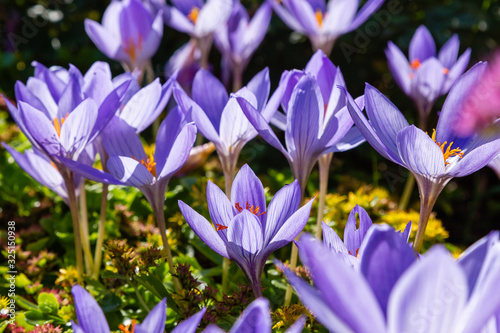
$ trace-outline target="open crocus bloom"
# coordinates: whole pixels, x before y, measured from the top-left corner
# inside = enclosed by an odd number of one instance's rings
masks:
[[[105,316],[102,310],[96,301],[85,289],[78,285],[72,287],[72,293],[74,298],[78,324],[71,320],[72,327],[75,333],[110,333],[110,329]],[[142,323],[138,324],[133,320],[131,326],[131,332],[140,333],[163,333],[165,329],[166,315],[167,306],[165,298],[151,310]],[[171,333],[194,333],[206,310],[204,307],[202,310],[179,324]],[[123,328],[128,332],[129,328]]]
[[[197,235],[211,248],[219,254],[236,262],[251,282],[254,293],[257,297],[261,296],[261,277],[265,262],[272,252],[284,246],[294,239],[302,230],[306,223],[311,209],[312,200],[298,210],[301,198],[299,185],[296,181],[277,192],[266,209],[266,203],[263,185],[253,172],[248,165],[244,165],[236,176],[232,187],[231,202],[221,190],[209,180],[207,188],[207,198],[212,224],[182,201],[179,201],[179,206],[187,222]]]
[[[384,3],[384,0],[369,0],[358,12],[359,1],[347,0],[329,0],[327,4],[324,0],[267,0],[272,4],[273,8],[283,21],[292,29],[300,33],[308,36],[315,50],[322,49],[326,54],[330,54],[331,50],[336,39],[341,35],[357,29],[362,24]]]
[[[429,113],[438,97],[447,93],[458,78],[466,70],[470,57],[471,49],[467,49],[459,58],[458,55],[460,42],[456,34],[451,37],[443,46],[437,55],[435,43],[428,29],[424,26],[420,26],[416,31],[410,43],[409,56],[408,60],[400,49],[393,43],[389,42],[386,52],[389,68],[396,82],[406,95],[412,98],[420,113],[420,117],[426,119]]]
[[[103,52],[109,58],[123,63],[128,71],[132,71],[136,68],[142,70],[146,64],[156,52],[160,44],[163,33],[163,20],[161,11],[154,17],[140,0],[113,0],[104,13],[102,25],[90,19],[85,19],[85,29],[88,35],[101,52]]]
[[[457,116],[457,110],[463,101],[467,92],[477,81],[486,66],[485,62],[475,66],[459,78],[450,92],[443,106],[436,129],[431,135],[408,123],[402,114],[389,100],[373,87],[367,84],[365,91],[366,110],[369,121],[349,95],[347,103],[349,111],[360,131],[375,150],[388,159],[407,168],[415,176],[419,189],[421,201],[421,210],[419,226],[416,241],[416,249],[420,248],[429,214],[439,194],[447,183],[454,177],[461,177],[466,176],[484,167],[500,152],[500,141],[498,131],[493,131],[487,135],[477,135],[469,137],[458,137],[453,131],[452,126]]]
[[[495,292],[500,275],[500,245],[496,231],[476,243],[456,262],[443,246],[435,246],[418,260],[410,248],[398,233],[385,226],[374,226],[369,231],[362,246],[361,264],[359,272],[352,270],[337,256],[326,250],[322,244],[309,235],[302,236],[299,244],[299,250],[302,260],[311,272],[315,288],[284,267],[285,274],[303,302],[323,325],[333,332],[456,332],[460,333],[485,332],[496,332],[496,330],[481,330],[496,325],[500,311],[500,293]]]

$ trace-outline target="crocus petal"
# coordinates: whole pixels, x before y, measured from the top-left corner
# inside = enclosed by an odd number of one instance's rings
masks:
[[[220,118],[222,111],[228,100],[228,95],[223,85],[215,76],[205,69],[200,69],[195,76],[192,89],[193,95],[193,99],[207,115],[217,132],[219,131]]]
[[[272,321],[271,320],[269,302],[267,299],[260,297],[255,300],[243,311],[241,315],[234,324],[229,332],[232,333],[242,332],[249,333],[264,333],[271,332]]]
[[[355,16],[359,5],[359,0],[330,0],[328,3],[328,7],[326,15],[322,24],[323,31],[330,36],[334,38],[339,35],[345,32],[349,31],[350,27]]]
[[[469,47],[458,59],[455,64],[451,68],[446,76],[446,80],[441,93],[443,94],[450,90],[450,89],[455,82],[464,72],[467,68],[470,58],[471,54],[471,50]]]
[[[166,298],[165,298],[157,304],[149,313],[141,324],[137,324],[135,328],[135,333],[160,333],[164,332],[166,319]]]
[[[428,29],[425,26],[421,25],[416,31],[410,43],[409,53],[409,57],[410,61],[418,60],[422,63],[429,58],[436,56],[436,48],[434,40]]]
[[[115,178],[129,186],[139,187],[152,184],[155,178],[147,168],[135,159],[129,157],[112,155],[108,160],[107,167],[111,175],[113,175]]]
[[[377,10],[381,7],[385,0],[370,0],[365,3],[365,4],[359,11],[358,13],[350,25],[348,31],[351,31],[356,29],[362,24]]]
[[[109,333],[110,331],[109,326],[102,310],[96,301],[85,289],[78,285],[74,285],[72,288],[72,292],[75,303],[75,308],[78,321],[78,324],[85,333]]]
[[[178,324],[171,332],[172,333],[195,333],[198,326],[206,311],[205,307],[200,310],[200,311]]]
[[[411,91],[411,80],[412,70],[408,61],[406,57],[400,49],[393,43],[389,41],[385,52],[387,59],[389,68],[393,77],[395,81],[401,89],[405,94],[409,95]]]
[[[60,155],[63,151],[58,135],[53,125],[42,111],[38,110],[23,102],[19,102],[19,110],[21,114],[22,122],[26,128],[26,130],[30,135],[34,141],[32,142],[36,147],[50,155]]]
[[[214,324],[210,324],[210,325],[206,327],[203,331],[203,333],[225,333],[227,332],[216,325]]]
[[[317,34],[319,30],[319,24],[317,20],[313,9],[310,4],[306,1],[296,0],[287,0],[287,6],[290,12],[301,26],[305,34]]]
[[[57,159],[62,163],[69,169],[74,172],[74,173],[83,177],[90,180],[103,183],[117,185],[125,185],[124,183],[116,179],[115,177],[108,173],[94,168],[81,162],[72,160],[62,157],[58,156]]]
[[[323,240],[324,244],[336,253],[347,254],[348,254],[348,250],[346,246],[335,231],[335,230],[329,227],[326,223],[322,221]]]
[[[350,150],[355,148],[360,145],[366,141],[363,135],[357,127],[353,126],[344,136],[342,139],[325,151],[325,154],[328,153],[342,152]]]
[[[100,135],[105,128],[107,127],[108,123],[112,120],[120,106],[122,97],[126,94],[127,89],[130,84],[131,80],[126,80],[120,84],[111,92],[108,95],[104,100],[99,107],[98,112],[97,119],[91,133],[89,141],[93,141],[96,137]]]
[[[360,206],[356,205],[351,211],[348,218],[344,231],[344,241],[347,248],[351,255],[357,255],[366,234],[372,225],[372,221],[367,212]],[[359,229],[356,229],[357,223],[356,219],[356,215],[360,216],[359,217]]]
[[[199,37],[203,37],[213,33],[218,28],[222,25],[226,23],[231,13],[232,8],[233,4],[232,0],[208,0],[205,5],[201,8],[195,25],[194,32],[195,36]]]
[[[337,316],[351,329],[356,332],[385,332],[385,321],[383,313],[374,294],[366,280],[360,275],[349,267],[339,258],[334,255],[329,251],[318,241],[310,235],[304,234],[300,239],[299,253],[301,259],[308,267],[314,279],[315,285],[322,295],[323,299],[333,313]]]
[[[233,205],[239,204],[241,208],[245,210],[247,204],[255,209],[259,207],[262,213],[265,209],[266,205],[264,190],[262,183],[249,166],[246,163],[240,170],[236,176],[232,185],[231,192],[231,201]]]
[[[193,146],[196,139],[196,135],[197,131],[194,123],[186,124],[177,137],[171,148],[170,153],[167,158],[163,167],[160,172],[159,177],[164,178],[169,178],[177,172],[184,164],[189,156],[191,150]],[[157,143],[158,147],[162,147],[162,141],[157,139]]]
[[[164,22],[171,27],[181,32],[190,34],[194,34],[194,25],[181,11],[174,7],[168,6],[167,12],[168,14]]]
[[[80,78],[81,74],[74,66],[70,65],[70,69],[69,71],[70,75],[70,79],[65,88],[58,102],[58,114],[57,116],[59,119],[64,117],[73,111],[83,100],[83,94],[82,94]]]
[[[369,119],[378,136],[391,151],[397,151],[396,136],[399,131],[404,128],[410,126],[403,115],[392,102],[375,88],[367,83],[366,85],[364,99],[366,107],[366,111]]]
[[[163,34],[163,27],[164,25],[162,15],[163,17],[163,12],[160,10],[157,14],[151,26],[151,28],[148,34],[144,39],[142,51],[138,54],[137,61],[137,65],[140,67],[144,66],[148,60],[152,58],[157,51],[161,41]]]
[[[136,129],[144,129],[144,122],[150,119],[150,116],[155,111],[162,94],[162,88],[158,78],[145,87],[138,91],[127,103],[119,113],[120,118],[124,119],[130,126]],[[159,114],[155,114],[156,118]]]
[[[179,200],[178,203],[181,211],[186,221],[196,234],[203,241],[213,250],[223,257],[229,258],[228,252],[226,248],[226,244],[224,242],[218,234],[210,222],[209,222],[202,216],[195,211],[189,206],[183,202]]]
[[[299,319],[286,330],[285,333],[301,333],[307,320],[307,317],[305,316],[300,316]]]
[[[108,126],[102,137],[102,141],[107,153],[111,155],[128,156],[136,158],[139,160],[146,159],[147,157],[141,141],[134,128],[129,125],[123,120],[119,118],[115,118]]]
[[[263,109],[269,96],[270,92],[271,84],[269,76],[269,68],[267,67],[258,73],[250,80],[246,86],[256,97],[257,101],[256,109],[261,110]]]
[[[418,107],[420,111],[430,112],[431,109],[436,100],[440,96],[445,80],[445,76],[443,68],[440,62],[435,58],[430,58],[421,65],[412,81],[412,87],[411,95]]]
[[[185,127],[186,123],[186,118],[184,112],[177,107],[175,107],[170,110],[167,116],[161,123],[157,133],[156,140],[156,146],[161,147],[161,149],[155,149],[154,157],[156,164],[156,170],[162,170],[170,154],[171,150],[181,131]]]
[[[83,329],[72,320],[71,321],[71,325],[74,332],[75,333],[87,333],[83,331]]]
[[[372,288],[384,313],[386,310],[390,294],[394,285],[407,268],[416,260],[415,253],[409,244],[392,227],[380,225],[375,225],[369,230],[360,252],[361,261],[360,266],[360,271],[365,277]]]
[[[265,232],[264,230],[265,238],[264,243],[268,245],[270,241],[283,226],[289,217],[299,208],[301,196],[301,191],[297,179],[292,184],[286,185],[276,193],[271,201],[267,210],[266,217]]]
[[[18,81],[16,84],[16,99],[19,101],[23,101],[27,103],[40,110],[45,111],[49,119],[54,119],[57,115],[58,107],[46,83],[43,81],[35,77],[30,77],[27,82],[26,87]],[[25,87],[24,92],[30,94],[27,96],[20,96],[18,87]]]
[[[413,125],[412,125],[400,131],[397,135],[397,143],[400,156],[406,167],[413,172],[421,175],[435,177],[443,174],[445,170],[445,163],[443,153],[437,144],[424,132]]]
[[[438,58],[444,68],[451,69],[457,60],[459,50],[460,42],[457,34],[454,34],[441,48],[438,55]]]
[[[245,39],[246,49],[244,55],[249,59],[264,39],[270,23],[272,14],[272,10],[270,4],[266,2],[264,2],[255,13],[252,18],[248,26],[247,30],[245,34]]]
[[[67,152],[76,158],[85,147],[89,139],[97,117],[97,106],[93,100],[89,98],[79,104],[74,111],[70,113],[61,127],[60,134],[60,140],[63,147]]]
[[[328,307],[322,294],[313,288],[310,284],[298,277],[287,268],[285,268],[283,264],[279,263],[278,266],[283,271],[289,282],[295,289],[302,302],[314,315],[316,319],[332,332],[346,333],[355,332],[351,328],[347,326],[337,314]]]
[[[328,57],[324,54],[322,50],[317,50],[306,65],[305,72],[310,73],[314,75],[316,79],[322,95],[324,101],[328,101],[330,97],[334,84],[335,78],[337,73],[337,69]]]
[[[92,98],[96,103],[97,105],[101,105],[109,93],[114,90],[112,79],[112,74],[108,63],[98,61],[93,64],[86,73],[83,78],[84,83],[82,89],[84,96]]]
[[[213,224],[216,228],[219,226],[228,227],[230,222],[235,215],[233,207],[231,203],[223,191],[209,180],[207,186],[207,200],[210,216],[212,220]],[[222,228],[219,232],[220,237],[224,239],[227,243],[227,233],[226,229]]]
[[[185,15],[187,16],[194,7],[200,8],[203,6],[204,2],[203,0],[171,0],[172,4]]]
[[[257,133],[252,126],[243,112],[240,106],[235,98],[230,98],[222,113],[220,123],[220,138],[230,149],[231,153],[237,153],[251,138],[256,136]],[[257,102],[254,95],[247,89],[243,88],[236,94],[250,102],[253,106],[257,106]]]
[[[251,272],[255,271],[255,258],[263,248],[263,234],[260,222],[256,216],[247,210],[243,210],[241,213],[236,215],[230,223],[227,234],[228,238],[228,245],[232,253],[235,257],[231,258],[240,264],[242,269],[248,274]]]
[[[413,265],[403,274],[394,287],[389,300],[387,317],[388,321],[388,332],[392,333],[401,332],[413,332],[417,331],[430,333],[447,332],[455,332],[459,328],[457,321],[465,305],[468,293],[466,277],[458,264],[454,262],[448,252],[442,247],[433,247],[424,257],[421,261]]]
[[[108,58],[119,61],[125,61],[124,57],[120,51],[121,49],[121,39],[113,34],[98,23],[90,19],[85,19],[84,23],[86,32],[89,37],[99,50],[105,54]]]

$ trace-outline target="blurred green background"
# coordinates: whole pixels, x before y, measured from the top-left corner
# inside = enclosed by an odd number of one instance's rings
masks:
[[[427,26],[435,38],[438,48],[454,33],[460,34],[461,53],[469,46],[472,50],[471,65],[481,60],[486,60],[500,40],[500,3],[495,0],[442,1],[438,0],[421,0],[417,1],[387,0],[379,12],[357,30],[339,38],[330,59],[342,69],[351,95],[356,96],[363,94],[364,82],[369,82],[389,97],[406,115],[410,123],[416,119],[416,112],[411,102],[395,85],[386,63],[384,49],[390,39],[407,54],[409,42],[416,28],[422,24]],[[121,65],[108,59],[97,50],[85,33],[83,22],[86,17],[100,21],[108,1],[60,0],[38,1],[16,0],[2,0],[0,4],[0,31],[1,41],[0,64],[0,89],[7,97],[14,99],[14,86],[16,79],[25,82],[32,73],[31,62],[35,60],[48,66],[57,65],[67,67],[70,62],[84,72],[97,60],[109,61],[115,74],[122,72]],[[500,229],[500,182],[492,170],[486,168],[470,176],[450,181],[438,200],[435,210],[450,234],[449,242],[468,245],[492,229]],[[276,86],[283,71],[294,68],[303,68],[313,53],[308,39],[293,32],[274,14],[266,38],[254,56],[244,76],[244,83],[265,66],[270,68],[272,85]],[[387,188],[396,201],[402,192],[408,172],[378,155],[367,143],[352,151],[336,155],[332,166],[329,191],[335,192],[343,176],[349,176]],[[8,154],[2,149],[0,160],[0,221],[15,219],[28,223],[37,222],[43,211],[31,206],[36,201],[40,206],[40,188],[14,165],[8,163]],[[267,175],[270,167],[289,174],[286,159],[258,138],[249,144],[242,154],[239,164],[248,163],[258,174]],[[152,62],[157,76],[163,76],[164,65],[175,50],[188,41],[189,37],[166,26],[162,45]],[[0,138],[5,141],[15,140],[17,135],[12,128],[12,120],[5,111],[1,111],[0,124]],[[210,56],[216,75],[220,73],[220,55],[214,46]],[[435,126],[438,111],[443,101],[442,97],[434,109],[431,118],[431,128]],[[243,4],[253,12],[261,1],[242,0]],[[409,207],[418,211],[418,194],[415,188]],[[311,179],[317,179],[316,170]],[[346,50],[353,51],[346,56]],[[24,218],[18,215],[24,211]]]

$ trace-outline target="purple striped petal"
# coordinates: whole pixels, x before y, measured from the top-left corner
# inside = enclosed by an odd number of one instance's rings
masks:
[[[258,298],[248,305],[241,315],[236,321],[229,332],[232,333],[244,332],[247,333],[271,333],[272,321],[271,321],[269,301],[266,299],[261,297]]]
[[[206,307],[203,307],[200,311],[178,324],[171,332],[172,333],[195,333],[198,326],[206,311]]]
[[[315,13],[313,9],[310,4],[306,1],[298,0],[288,0],[284,3],[287,5],[288,9],[295,19],[300,25],[304,33],[308,35],[313,35],[318,34],[319,28],[319,24],[316,18]]]
[[[259,178],[255,174],[251,168],[245,163],[239,171],[234,180],[231,190],[231,203],[234,207],[237,203],[244,210],[246,210],[246,205],[253,206],[255,210],[259,206],[260,212],[264,212],[266,208],[266,203],[263,185]]]
[[[234,209],[231,203],[223,191],[209,180],[207,186],[207,201],[210,215],[213,224],[216,229],[220,226],[224,227],[228,227],[235,214]],[[225,242],[227,242],[227,230],[224,228],[218,231],[218,233]]]
[[[160,178],[169,178],[175,174],[184,164],[189,156],[191,150],[193,146],[196,139],[196,127],[193,122],[185,125],[177,137],[173,144],[169,154],[162,169],[158,170]],[[162,141],[157,139],[157,145],[161,150],[162,145]]]
[[[101,52],[105,54],[108,58],[119,61],[126,61],[126,56],[122,49],[121,39],[116,35],[98,23],[90,19],[85,19],[84,23],[85,25],[85,30],[87,34],[92,41]]]
[[[406,57],[400,49],[393,43],[389,40],[385,53],[387,58],[388,64],[389,69],[395,81],[404,93],[408,96],[411,92],[411,80],[412,70],[408,61]]]
[[[471,50],[469,47],[458,59],[455,64],[451,68],[447,74],[445,83],[443,87],[442,94],[443,94],[450,90],[450,89],[458,78],[464,73],[468,66],[471,54]]]
[[[97,119],[97,106],[92,99],[88,98],[75,108],[73,112],[72,111],[61,126],[60,137],[61,144],[67,153],[71,156],[77,157],[83,150],[87,144],[90,138],[91,132]]]
[[[136,325],[134,332],[139,333],[160,333],[164,332],[166,319],[167,316],[166,313],[167,308],[166,303],[166,298],[161,301],[151,310],[142,323]]]
[[[119,118],[115,118],[108,126],[102,137],[102,141],[107,153],[111,155],[127,156],[136,158],[140,160],[148,158],[147,157],[141,141],[138,135],[136,134],[135,129],[130,126],[123,120]]]
[[[434,40],[428,29],[425,26],[421,25],[416,31],[410,43],[409,53],[409,57],[410,61],[418,60],[422,63],[429,58],[436,56],[436,48]]]
[[[95,300],[85,289],[78,285],[74,285],[72,288],[72,292],[75,303],[75,309],[78,321],[78,326],[86,333],[109,333],[110,331],[109,326],[102,310]]]
[[[129,186],[139,187],[153,184],[155,178],[152,174],[146,167],[136,160],[132,158],[124,156],[118,156],[114,155],[109,157],[107,167],[111,175],[113,175],[115,178]]]
[[[376,11],[380,8],[385,1],[386,0],[368,0],[362,8],[361,8],[349,27],[348,31],[351,31],[357,29],[362,24]]]
[[[348,218],[344,231],[344,242],[349,253],[354,256],[357,256],[366,234],[372,225],[372,221],[367,212],[360,206],[356,205],[351,211]],[[359,229],[357,229],[357,217],[359,217]]]
[[[457,34],[454,34],[441,48],[438,55],[439,60],[446,69],[451,69],[457,60],[459,50],[460,42]]]

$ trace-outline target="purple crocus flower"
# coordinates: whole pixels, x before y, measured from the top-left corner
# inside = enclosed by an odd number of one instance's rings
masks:
[[[366,110],[369,122],[360,109],[348,94],[348,109],[358,128],[375,150],[388,159],[408,169],[415,177],[419,188],[421,204],[419,226],[415,242],[415,247],[418,251],[421,247],[427,222],[437,197],[447,183],[454,177],[462,177],[470,174],[482,168],[495,157],[500,149],[500,141],[497,134],[492,133],[488,135],[467,137],[457,137],[450,126],[457,115],[456,111],[461,104],[467,91],[477,82],[486,65],[482,63],[476,65],[461,77],[452,88],[443,106],[436,129],[431,136],[413,125],[410,126],[402,114],[389,100],[373,87],[367,84],[365,91]]]
[[[470,47],[459,57],[458,56],[460,42],[456,33],[445,43],[437,55],[435,43],[430,33],[426,27],[422,25],[416,31],[410,43],[409,54],[409,59],[407,59],[401,50],[394,43],[389,42],[386,51],[385,49],[389,67],[395,81],[403,91],[407,95],[412,99],[418,109],[421,122],[421,128],[425,129],[426,124],[429,113],[438,97],[447,93],[455,82],[467,67],[470,57]]]
[[[202,67],[207,69],[208,63],[208,54],[212,44],[214,32],[226,23],[231,13],[233,5],[233,0],[200,0],[172,0],[173,6],[165,5],[165,23],[177,30],[188,34],[197,41],[200,50],[202,54]]]
[[[498,234],[489,236],[476,245],[457,262],[443,246],[435,246],[417,261],[414,254],[403,239],[394,231],[382,226],[374,226],[367,235],[361,251],[370,255],[361,255],[361,270],[357,272],[351,269],[338,257],[329,253],[322,244],[310,236],[304,235],[299,245],[301,258],[311,272],[315,288],[298,277],[288,269],[284,269],[285,274],[303,302],[326,328],[332,331],[353,332],[460,332],[479,332],[500,311],[500,294],[495,292],[496,284],[500,276],[500,247],[498,243]],[[492,241],[491,237],[496,237],[496,241]]]
[[[167,78],[169,78],[175,74],[176,79],[180,86],[190,95],[191,95],[193,81],[196,74],[201,67],[200,60],[201,62],[201,52],[198,47],[196,41],[192,40],[185,44],[177,50],[173,54],[166,63],[164,71]]]
[[[231,200],[215,185],[209,180],[207,188],[207,198],[212,224],[182,201],[179,201],[179,206],[187,222],[197,235],[211,248],[220,255],[236,262],[250,281],[256,298],[261,296],[261,277],[265,262],[271,253],[289,243],[301,232],[307,221],[312,204],[312,200],[299,209],[300,199],[300,188],[296,180],[278,191],[266,209],[266,203],[263,185],[253,172],[248,165],[244,165],[235,177],[231,192]]]
[[[286,112],[286,117],[282,115],[285,132],[286,150],[270,127],[269,122],[250,102],[241,97],[236,98],[247,118],[264,140],[277,149],[287,158],[294,176],[299,182],[302,192],[302,196],[304,196],[305,187],[311,171],[319,157],[335,145],[351,129],[353,122],[346,108],[337,108],[338,104],[325,102],[319,85],[314,75],[308,73],[290,72],[283,75],[288,84],[283,84],[288,89],[284,92],[282,103]],[[326,104],[333,110],[325,115],[325,108]],[[292,85],[297,76],[299,79],[295,86]],[[287,96],[290,92],[290,84],[293,88],[291,95]]]
[[[239,1],[235,1],[234,7],[227,23],[215,33],[215,44],[221,53],[223,57],[222,63],[228,67],[233,74],[233,91],[239,90],[242,85],[242,76],[253,54],[264,38],[271,19],[272,10],[270,4],[264,2],[255,13],[251,21],[246,9]]]
[[[365,209],[357,205],[351,210],[351,211],[344,229],[344,241],[341,240],[337,233],[324,222],[322,222],[323,240],[324,245],[326,246],[344,260],[346,264],[357,270],[359,269],[360,259],[360,253],[361,246],[369,229],[371,228],[373,224],[371,219]],[[407,243],[409,238],[411,230],[411,222],[409,222],[401,233],[401,236]],[[357,224],[356,214],[359,218],[359,228],[356,228]]]
[[[228,333],[236,333],[240,332],[251,333],[272,333],[272,322],[270,314],[270,310],[269,301],[265,298],[259,297],[251,303],[247,307],[236,321]],[[306,319],[304,317],[300,317],[296,322],[285,331],[285,333],[301,333]],[[214,324],[210,324],[202,333],[224,333],[227,332]]]
[[[103,16],[102,25],[90,19],[85,19],[85,29],[88,35],[101,52],[111,59],[121,62],[126,70],[131,71],[137,68],[142,71],[147,63],[157,51],[163,34],[163,20],[161,11],[154,17],[140,0],[113,0],[105,11]]]
[[[186,113],[188,117],[194,120],[199,130],[206,138],[214,143],[219,156],[224,173],[228,182],[232,183],[239,155],[245,144],[251,140],[258,134],[244,115],[235,98],[229,98],[226,90],[221,82],[207,70],[200,69],[194,78],[193,85],[192,99],[183,91],[179,89],[174,89],[174,95],[181,109]],[[269,72],[267,68],[260,72],[243,88],[234,95],[239,96],[244,96],[264,119],[270,120],[279,106],[283,88],[281,84],[269,100],[270,86]]]
[[[337,38],[343,34],[347,33],[356,29],[368,19],[384,2],[384,0],[369,0],[358,12],[359,1],[343,0],[329,0],[327,4],[324,0],[268,0],[272,5],[274,10],[287,25],[292,29],[302,34],[307,35],[312,44],[314,50],[320,49],[329,55]]]
[[[96,301],[85,289],[78,285],[74,285],[72,289],[77,317],[78,323],[71,321],[72,327],[75,333],[110,333],[110,329],[105,316],[99,305]],[[141,324],[136,324],[134,319],[132,323],[132,331],[136,333],[163,333],[165,329],[165,324],[167,316],[166,313],[167,307],[165,297],[149,313]],[[171,333],[194,333],[206,310],[204,307],[202,310],[179,324]]]

